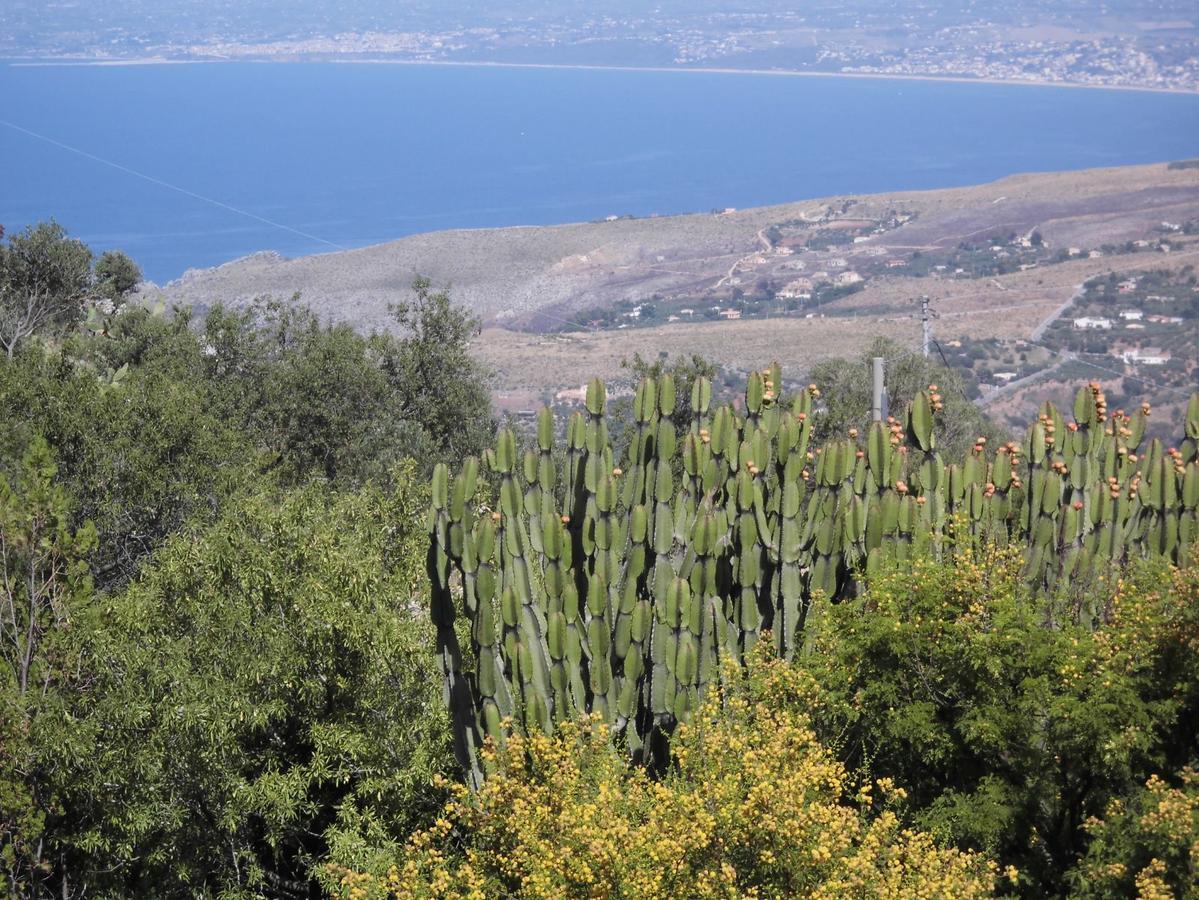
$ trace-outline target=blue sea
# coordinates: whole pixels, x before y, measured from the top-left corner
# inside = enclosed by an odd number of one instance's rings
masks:
[[[11,230],[51,216],[96,249],[123,248],[158,282],[264,249],[292,256],[381,242],[417,232],[452,228],[560,223],[629,214],[640,216],[762,205],[825,195],[960,186],[1018,173],[1152,162],[1199,156],[1199,96],[985,84],[715,73],[311,63],[223,64],[110,66],[0,66],[0,222]]]

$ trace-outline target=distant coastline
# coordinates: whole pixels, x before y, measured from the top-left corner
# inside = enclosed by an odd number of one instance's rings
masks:
[[[1141,85],[1105,84],[1037,79],[1005,79],[950,75],[860,72],[839,72],[791,69],[771,69],[703,66],[650,66],[556,63],[530,63],[476,60],[436,60],[340,57],[313,55],[309,56],[268,58],[262,57],[138,57],[103,59],[87,59],[72,57],[10,58],[3,62],[12,67],[113,67],[168,65],[195,65],[237,63],[271,64],[322,63],[346,65],[392,65],[422,67],[439,67],[658,73],[683,73],[760,76],[863,79],[1060,88],[1142,92],[1193,96],[1199,94],[1199,90]]]

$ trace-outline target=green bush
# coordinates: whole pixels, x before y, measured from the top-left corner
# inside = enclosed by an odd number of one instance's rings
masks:
[[[424,822],[442,799],[431,778],[452,764],[421,585],[422,513],[428,497],[408,466],[395,474],[396,490],[335,494],[318,485],[281,497],[263,492],[238,503],[211,528],[190,529],[170,539],[139,578],[123,592],[82,602],[72,615],[72,656],[78,667],[58,699],[66,721],[53,743],[36,748],[39,758],[54,761],[35,788],[57,802],[42,809],[46,880],[87,884],[88,893],[102,896],[309,895],[315,865],[327,856],[361,865],[386,848],[388,839]]]
[[[1143,564],[1104,590],[1102,621],[1095,628],[1076,622],[1072,597],[1038,598],[1021,578],[1018,552],[991,549],[937,563],[920,557],[880,573],[862,598],[823,608],[813,620],[810,648],[796,663],[820,686],[813,715],[821,738],[835,746],[850,769],[892,779],[908,791],[918,826],[960,846],[981,850],[1020,871],[1020,884],[1029,897],[1066,893],[1071,880],[1091,878],[1095,867],[1069,875],[1091,841],[1088,822],[1122,799],[1136,795],[1149,777],[1195,762],[1199,695],[1199,566],[1175,571],[1162,562]]]

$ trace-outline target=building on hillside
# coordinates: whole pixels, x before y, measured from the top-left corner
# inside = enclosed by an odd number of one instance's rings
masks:
[[[848,271],[838,274],[834,280],[835,285],[843,287],[853,285],[864,281],[863,276],[854,271]]]
[[[1127,321],[1139,321],[1144,318],[1144,314],[1142,310],[1134,309],[1128,309],[1120,311],[1119,317]]]
[[[1110,330],[1114,324],[1112,320],[1104,317],[1080,317],[1073,320],[1073,328],[1080,330]]]
[[[1126,364],[1157,366],[1165,365],[1171,358],[1171,354],[1167,351],[1155,348],[1133,348],[1122,352],[1121,357]]]
[[[799,299],[809,297],[814,285],[811,280],[806,278],[800,278],[792,281],[785,285],[776,295],[780,299]]]
[[[555,400],[563,402],[578,403],[584,403],[586,399],[587,385],[584,384],[578,388],[571,388],[559,390],[554,396]]]
[[[887,260],[885,264],[887,269],[893,269],[906,267],[908,264],[906,260],[899,258],[892,258]]]
[[[1153,314],[1146,317],[1146,321],[1156,324],[1182,324],[1184,320],[1178,316],[1170,316],[1158,314]]]
[[[730,308],[728,309],[721,310],[720,315],[727,320],[739,320],[742,316],[742,312],[739,310]]]

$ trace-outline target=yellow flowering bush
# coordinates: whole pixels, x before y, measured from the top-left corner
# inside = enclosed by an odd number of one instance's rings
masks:
[[[1175,787],[1155,775],[1148,780],[1143,791],[1128,802],[1112,801],[1103,819],[1093,818],[1085,826],[1092,839],[1088,854],[1074,873],[1075,895],[1080,898],[1135,896],[1142,900],[1194,900],[1199,897],[1199,771],[1185,767],[1176,777]]]
[[[777,660],[756,660],[748,679],[729,678],[736,688],[711,695],[688,726],[680,727],[673,740],[675,766],[659,780],[628,764],[603,724],[593,719],[562,728],[553,736],[516,737],[486,755],[491,774],[477,795],[459,787],[433,826],[414,835],[392,869],[382,874],[335,870],[343,897],[669,897],[988,897],[997,878],[994,865],[979,855],[940,847],[926,834],[906,829],[895,812],[904,792],[885,781],[855,790],[844,768],[818,742],[805,716],[796,711],[812,686],[799,671]]]

